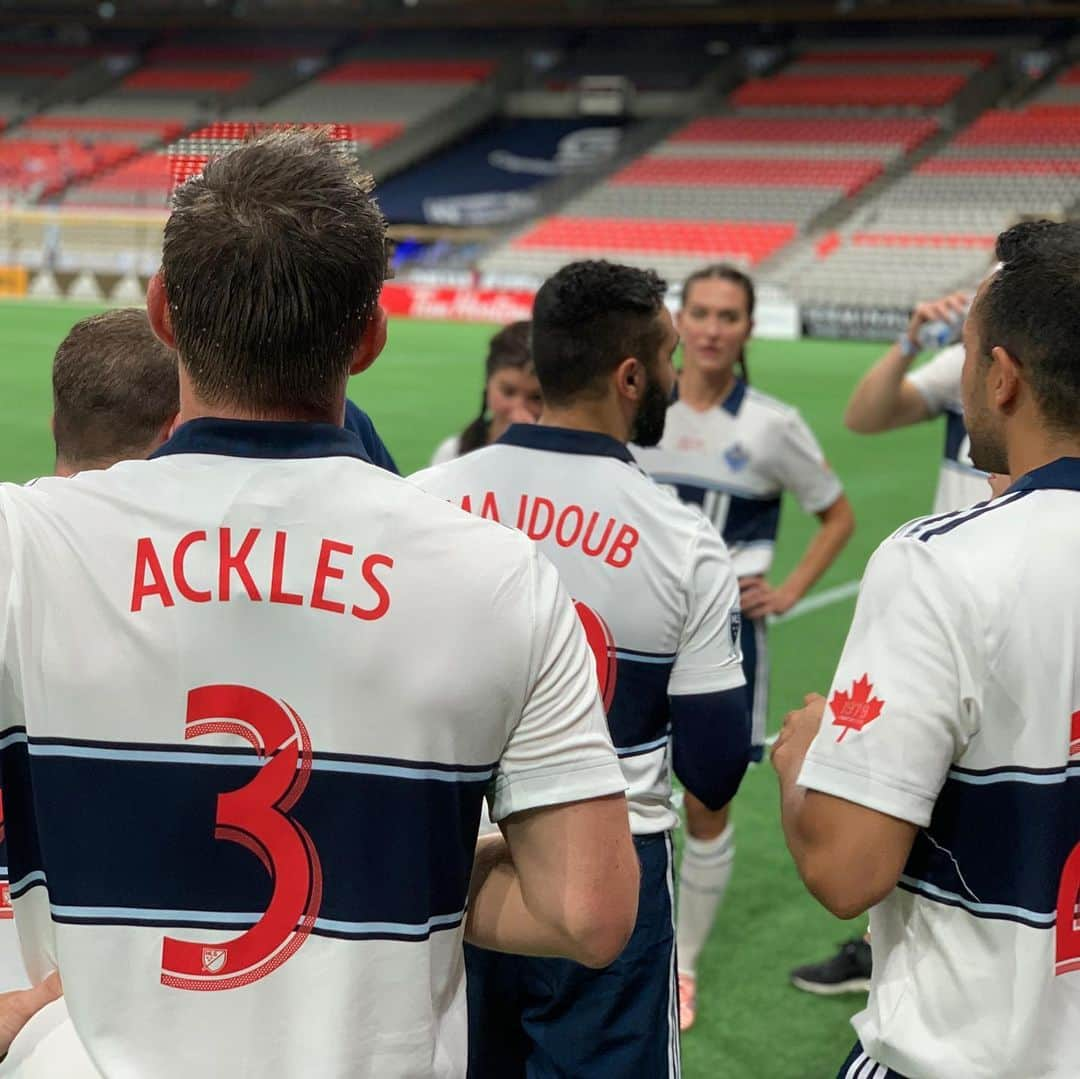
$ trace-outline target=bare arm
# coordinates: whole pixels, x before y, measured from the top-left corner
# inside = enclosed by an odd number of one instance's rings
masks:
[[[783,583],[774,589],[770,587],[763,577],[744,578],[740,581],[743,613],[748,617],[759,618],[769,614],[782,614],[791,608],[816,582],[835,560],[853,533],[855,525],[854,515],[849,501],[845,495],[840,495],[830,506],[816,515],[820,524],[800,560]]]
[[[639,865],[630,835],[626,798],[620,794],[517,813],[502,821],[504,837],[484,837],[477,846],[466,926],[466,940],[483,948],[526,955],[566,957],[590,967],[606,967],[618,957],[633,930],[637,914]]]
[[[922,422],[930,417],[930,410],[918,388],[906,376],[918,352],[917,335],[924,324],[935,320],[954,321],[962,318],[968,298],[967,293],[955,293],[939,300],[920,303],[915,309],[906,334],[916,350],[905,356],[899,342],[893,345],[864,375],[853,392],[844,414],[844,424],[854,433],[873,434]]]
[[[771,757],[780,781],[782,826],[787,844],[807,889],[835,916],[847,919],[857,917],[886,896],[897,884],[918,830],[914,824],[831,795],[797,786],[797,781],[806,753],[819,727],[825,706],[825,698],[808,694],[806,707],[788,715]]]
[[[929,418],[929,409],[919,390],[906,376],[915,356],[905,357],[899,344],[894,344],[866,373],[858,383],[847,405],[844,415],[844,424],[851,431],[861,434],[874,434],[918,423]]]

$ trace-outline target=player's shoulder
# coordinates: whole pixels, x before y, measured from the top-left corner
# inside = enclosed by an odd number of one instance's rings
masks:
[[[440,442],[433,453],[429,467],[440,465],[459,458],[461,454],[461,438],[460,434],[453,434]]]
[[[998,558],[1004,549],[1023,542],[1026,534],[1027,508],[1022,504],[1027,491],[1010,491],[1001,496],[976,503],[959,510],[916,518],[900,527],[882,543],[881,548],[894,547],[920,552],[922,559],[949,565],[952,575],[964,575],[978,565],[984,557]]]
[[[747,385],[742,408],[746,410],[748,415],[752,415],[768,422],[779,423],[785,423],[797,418],[800,414],[797,407],[774,396],[756,387]]]

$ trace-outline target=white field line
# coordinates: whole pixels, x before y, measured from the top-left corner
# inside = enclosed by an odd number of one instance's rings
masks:
[[[781,623],[789,621],[841,602],[857,594],[860,584],[860,580],[852,580],[814,594],[800,601],[786,613],[770,619],[770,623]]]

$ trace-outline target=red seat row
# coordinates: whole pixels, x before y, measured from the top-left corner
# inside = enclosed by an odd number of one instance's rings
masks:
[[[992,110],[985,113],[953,142],[953,146],[1018,145],[1049,143],[1080,146],[1080,106],[1033,105],[1023,110]]]
[[[220,140],[243,140],[260,133],[272,130],[290,130],[298,128],[318,130],[325,130],[332,139],[345,141],[364,142],[373,145],[381,144],[394,138],[404,130],[405,124],[397,122],[325,123],[309,123],[226,121],[218,121],[188,134],[187,139]]]
[[[122,165],[115,171],[91,180],[88,186],[96,190],[133,191],[157,191],[166,192],[174,186],[201,171],[209,158],[202,155],[174,155],[156,153],[143,155]]]
[[[319,77],[318,82],[326,84],[341,84],[399,82],[438,83],[467,83],[479,81],[488,77],[496,66],[490,61],[437,60],[352,60],[344,63]]]
[[[819,76],[781,74],[773,78],[748,80],[732,94],[732,101],[739,106],[917,106],[930,107],[944,105],[960,90],[967,80],[961,75],[892,74],[873,76],[844,74]]]
[[[883,172],[881,162],[874,160],[779,158],[775,159],[749,158],[698,158],[642,157],[612,177],[610,183],[617,185],[672,185],[705,186],[755,185],[775,187],[825,187],[842,189],[848,196],[853,194]]]
[[[663,255],[675,254],[742,257],[754,264],[767,257],[794,238],[798,229],[791,223],[756,223],[561,217],[555,216],[542,221],[513,243],[512,247],[524,250],[552,249],[587,252],[636,252]]]
[[[981,248],[991,250],[995,247],[996,238],[992,236],[965,234],[929,234],[856,232],[851,237],[853,244],[859,246],[958,248]]]
[[[112,166],[138,152],[137,146],[131,143],[113,142],[91,145],[73,140],[52,140],[13,139],[0,142],[0,184],[26,191],[34,187],[44,194],[51,193],[74,181],[83,179]]]
[[[937,122],[928,118],[885,118],[865,117],[838,119],[824,117],[792,119],[781,117],[725,116],[696,119],[671,137],[671,142],[764,142],[894,144],[910,151],[938,130]]]
[[[231,92],[246,86],[253,77],[252,71],[246,69],[226,68],[151,67],[131,74],[121,84],[122,90],[151,91],[200,91]]]

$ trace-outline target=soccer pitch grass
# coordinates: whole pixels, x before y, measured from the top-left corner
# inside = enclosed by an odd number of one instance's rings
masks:
[[[737,856],[732,886],[699,970],[698,1024],[682,1040],[686,1079],[832,1079],[855,1039],[847,1020],[862,1004],[859,996],[821,999],[796,991],[786,982],[789,967],[830,955],[839,941],[862,932],[864,921],[843,925],[818,907],[799,883],[779,830],[776,782],[767,764],[748,773],[735,805]],[[857,579],[877,543],[907,519],[929,512],[943,435],[936,423],[867,440],[848,433],[840,419],[851,387],[882,346],[859,343],[761,341],[753,344],[748,363],[753,383],[799,407],[821,441],[853,504],[858,526],[852,542],[814,591],[819,592]],[[350,393],[371,414],[404,474],[426,465],[436,443],[474,417],[479,406],[483,359],[490,326],[398,321],[392,324],[388,349],[369,372],[352,381]],[[101,308],[62,304],[0,303],[0,477],[18,482],[52,470],[49,371],[54,350],[73,322]],[[770,729],[811,690],[826,692],[849,622],[854,600],[846,599],[776,624],[770,631],[771,698]],[[784,507],[774,580],[794,566],[815,525],[790,499]]]

